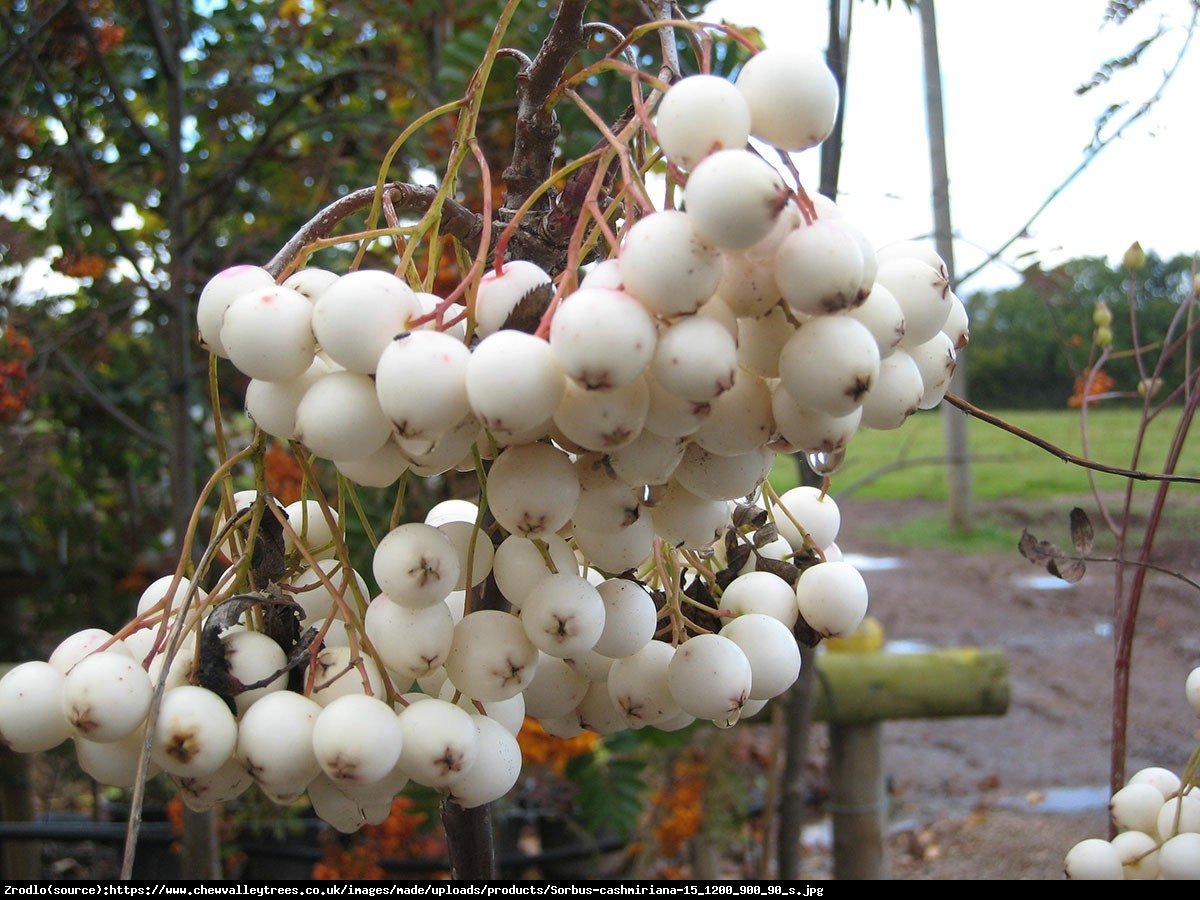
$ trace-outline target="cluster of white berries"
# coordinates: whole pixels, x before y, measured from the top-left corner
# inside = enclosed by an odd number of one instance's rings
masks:
[[[1097,838],[1085,839],[1072,847],[1064,859],[1067,878],[1085,880],[1200,880],[1200,775],[1193,765],[1189,767],[1187,784],[1168,769],[1157,767],[1143,769],[1131,777],[1125,786],[1112,795],[1109,805],[1110,815],[1118,832],[1111,842]],[[1200,717],[1200,666],[1190,672],[1185,683],[1186,700]]]
[[[523,300],[555,293],[551,276],[530,262],[512,261],[483,277],[464,326],[438,327],[455,313],[388,272],[301,270],[279,284],[265,269],[241,265],[215,275],[201,294],[197,316],[202,343],[250,377],[245,408],[259,429],[280,439],[298,441],[358,485],[385,488],[407,471],[420,477],[488,468],[480,502],[450,501],[383,536],[371,561],[378,597],[346,563],[336,515],[314,501],[300,501],[285,512],[312,568],[288,544],[288,568],[277,589],[299,605],[300,626],[321,636],[305,666],[304,692],[288,689],[288,648],[259,630],[257,613],[220,630],[221,658],[234,682],[255,687],[227,699],[196,683],[204,619],[233,593],[224,578],[209,596],[185,581],[156,583],[139,602],[140,631],[74,635],[45,663],[26,663],[0,681],[0,738],[19,751],[43,750],[73,736],[83,769],[105,784],[129,785],[143,744],[195,809],[230,800],[254,782],[280,803],[306,792],[318,814],[344,831],[381,819],[406,780],[438,788],[467,808],[499,798],[517,782],[521,760],[515,736],[528,714],[557,736],[651,726],[677,730],[698,719],[729,727],[787,689],[799,675],[798,622],[822,636],[851,633],[867,611],[866,584],[837,549],[838,507],[826,492],[803,486],[755,506],[777,452],[804,452],[820,474],[832,474],[858,428],[892,429],[941,400],[967,332],[966,316],[935,253],[911,243],[876,251],[830,200],[790,193],[776,170],[748,147],[751,136],[787,152],[810,148],[828,135],[839,98],[820,57],[767,51],[747,62],[735,84],[705,74],[683,79],[666,93],[657,115],[658,143],[686,178],[685,210],[651,213],[628,228],[618,255],[594,266],[554,309],[546,338],[507,326]],[[169,665],[161,640],[178,614],[186,637]],[[488,578],[507,608],[472,609]],[[166,686],[152,734],[145,733],[154,685]],[[235,497],[238,510],[273,502],[248,491]]]

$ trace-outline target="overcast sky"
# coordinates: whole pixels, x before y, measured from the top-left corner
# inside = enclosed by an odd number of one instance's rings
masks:
[[[1153,0],[1120,26],[1102,23],[1106,0],[939,0],[937,7],[957,270],[965,273],[986,256],[971,244],[993,249],[1014,233],[1052,189],[1077,165],[1094,132],[1096,119],[1112,103],[1128,102],[1118,120],[1150,98],[1182,46],[1192,6],[1187,0]],[[1117,259],[1134,239],[1164,255],[1200,251],[1200,34],[1159,102],[1096,159],[1004,257],[1018,266],[1039,258],[1046,266],[1074,256],[1102,255]],[[877,245],[931,232],[932,224],[919,17],[897,0],[892,8],[865,0],[854,6],[840,205]],[[827,0],[714,0],[706,17],[761,27],[768,45],[804,44],[824,50]],[[1168,30],[1134,68],[1119,72],[1107,86],[1078,97],[1074,91],[1106,60],[1125,53],[1160,26]],[[1012,270],[993,264],[964,290],[1013,283]],[[817,150],[796,159],[806,185],[817,185]]]

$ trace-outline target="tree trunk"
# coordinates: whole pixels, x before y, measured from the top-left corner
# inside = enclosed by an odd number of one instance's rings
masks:
[[[170,56],[164,56],[162,68],[167,94],[168,129],[165,198],[170,235],[169,286],[165,300],[166,316],[167,404],[170,432],[169,471],[171,518],[177,555],[187,552],[183,542],[196,497],[191,409],[193,402],[193,350],[192,255],[186,240],[189,227],[186,164],[183,135],[186,100],[182,55],[191,39],[186,6],[181,0],[172,0],[169,10],[169,23],[163,23],[160,12],[154,23],[162,35]],[[184,810],[180,875],[186,880],[217,879],[222,876],[215,815]]]
[[[819,192],[836,201],[840,172],[843,126],[847,100],[847,82],[853,2],[849,0],[830,0],[829,11],[828,43],[826,55],[827,63],[836,80],[839,90],[839,102],[832,133],[821,146]]]
[[[456,880],[491,880],[497,877],[494,840],[489,803],[467,810],[450,800],[443,800],[441,806],[441,817],[446,836],[452,878]]]
[[[813,713],[816,667],[814,649],[801,645],[801,673],[796,683],[786,694],[784,746],[784,767],[780,797],[779,829],[777,847],[777,877],[781,880],[797,880],[801,870],[800,848],[807,794],[806,766],[808,755],[810,729]]]
[[[919,5],[921,19],[927,117],[930,151],[934,228],[937,251],[947,265],[947,276],[951,285],[955,284],[953,243],[940,64],[937,40],[934,0],[920,0]],[[971,489],[966,417],[946,404],[942,412],[947,456],[948,500],[947,512],[952,530],[960,532],[969,531],[971,523]],[[960,396],[966,396],[966,354],[960,350],[950,389]]]

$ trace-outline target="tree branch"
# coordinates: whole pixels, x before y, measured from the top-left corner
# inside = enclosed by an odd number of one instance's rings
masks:
[[[66,0],[59,7],[44,19],[35,25],[23,36],[25,41],[29,42],[35,39],[73,5],[73,0]],[[15,58],[22,53],[25,48],[19,43],[0,59],[0,71],[6,71]],[[6,18],[6,23],[11,31],[13,26]]]
[[[988,255],[986,259],[957,279],[956,289],[973,277],[997,259],[1020,238],[1026,235],[1027,231],[1052,203],[1078,176],[1082,174],[1105,148],[1116,141],[1133,124],[1145,115],[1160,99],[1181,64],[1192,40],[1200,13],[1200,6],[1194,6],[1183,44],[1171,67],[1165,72],[1155,92],[1131,114],[1106,138],[1097,140],[1085,151],[1083,159],[1049,194],[1014,234]]]
[[[137,118],[125,100],[113,74],[97,41],[95,32],[85,13],[80,8],[77,0],[69,0],[69,6],[79,22],[90,51],[95,59],[102,76],[112,95],[113,101],[138,137],[149,146],[156,156],[164,157],[166,148],[160,138],[147,130]]]
[[[506,187],[506,197],[502,209],[511,211],[519,208],[540,184],[551,176],[555,144],[560,132],[557,116],[546,104],[570,61],[587,43],[587,33],[583,26],[583,16],[588,0],[562,0],[557,16],[531,65],[517,74],[518,107],[512,161],[502,174]],[[547,196],[538,202],[544,208],[549,205],[551,197]]]
[[[676,33],[674,28],[669,26],[658,29],[663,59],[663,68],[670,77],[671,81],[677,80],[681,75],[680,63],[676,41]],[[671,20],[674,4],[673,0],[657,0],[657,17],[661,20]]]
[[[1136,480],[1179,483],[1200,484],[1200,476],[1192,476],[1176,474],[1151,473],[1111,466],[1081,457],[1064,450],[1036,435],[980,408],[953,393],[947,392],[944,399],[953,406],[972,416],[988,423],[1042,449],[1063,461],[1083,468]]]
[[[162,4],[157,0],[144,0],[142,5],[146,12],[156,52],[167,75],[173,79],[178,77],[178,60],[172,49],[168,28],[163,17]]]
[[[909,457],[905,456],[880,466],[849,484],[838,482],[837,493],[839,498],[850,497],[859,490],[890,474],[907,469],[928,466],[946,466],[952,459],[945,455],[931,455],[927,456]],[[967,461],[974,463],[1012,462],[1014,458],[1011,454],[972,454],[967,457]]]
[[[84,371],[77,366],[66,354],[60,350],[53,353],[63,371],[73,379],[88,397],[93,400],[108,414],[121,425],[137,437],[163,450],[170,450],[169,442],[159,434],[151,431],[133,419],[91,382]]]
[[[452,877],[456,880],[488,880],[496,878],[495,850],[490,813],[490,804],[467,809],[448,799],[444,799],[441,804],[441,816],[446,836]]]
[[[214,201],[212,206],[186,237],[181,236],[180,249],[190,248],[203,234],[212,221],[226,209],[232,197],[231,187],[270,149],[287,139],[286,135],[272,142],[273,134],[309,92],[346,73],[339,72],[317,82],[290,98],[267,124],[261,137],[235,166],[224,171],[219,178],[195,195],[195,199],[208,198]]]
[[[373,186],[357,190],[332,202],[301,227],[264,268],[277,278],[296,257],[306,245],[328,237],[339,223],[356,212],[371,206],[375,198],[376,188]],[[470,249],[478,242],[482,228],[481,217],[453,200],[447,200],[443,208],[442,233],[453,236]],[[401,182],[389,182],[382,187],[399,212],[425,212],[435,201],[438,193],[436,187],[414,185]]]

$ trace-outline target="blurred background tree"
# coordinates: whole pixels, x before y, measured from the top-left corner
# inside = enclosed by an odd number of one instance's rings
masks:
[[[1076,379],[1088,364],[1094,328],[1092,317],[1096,302],[1105,302],[1112,313],[1116,349],[1133,346],[1129,314],[1128,271],[1099,257],[1071,260],[1049,271],[1036,266],[1025,271],[1018,286],[975,294],[970,297],[972,401],[986,408],[1062,408],[1071,397]],[[1166,260],[1148,252],[1143,270],[1139,271],[1138,338],[1145,350],[1144,363],[1152,369],[1158,355],[1158,343],[1166,334],[1173,315],[1192,290],[1193,260],[1185,255]],[[1137,361],[1127,353],[1111,360],[1104,369],[1113,380],[1112,391],[1135,392],[1139,381]],[[1163,375],[1166,385],[1180,384],[1186,360],[1178,353]]]

